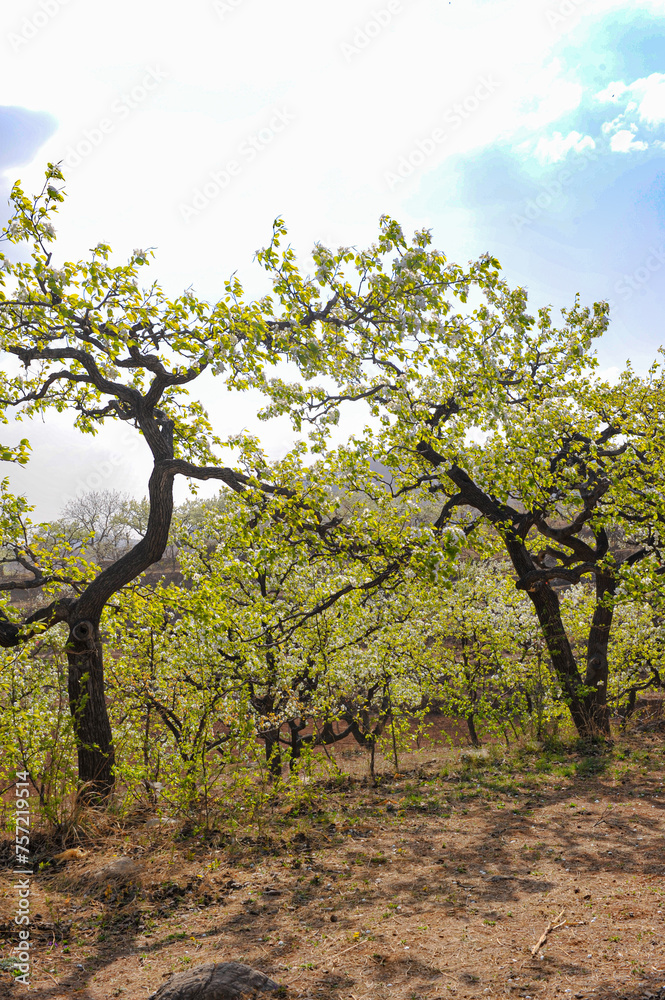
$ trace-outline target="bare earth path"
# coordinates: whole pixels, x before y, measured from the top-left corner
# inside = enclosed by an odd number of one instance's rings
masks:
[[[205,840],[175,826],[146,826],[145,817],[80,840],[88,855],[59,864],[49,863],[32,879],[31,932],[35,944],[31,988],[14,983],[8,971],[0,971],[0,997],[99,1000],[147,998],[171,973],[205,962],[241,961],[265,972],[288,988],[287,996],[320,1000],[440,1000],[444,998],[665,997],[665,893],[665,743],[662,736],[640,736],[619,741],[608,753],[553,752],[539,765],[535,752],[463,752],[431,747],[403,759],[399,776],[386,773],[376,789],[361,774],[365,760],[347,755],[340,762],[353,776],[340,787],[321,792],[319,807],[299,815],[275,807],[260,836],[254,827],[227,844],[221,832]],[[6,871],[0,884],[3,969],[15,940],[13,879]],[[564,925],[553,931],[535,957],[530,952],[545,929],[563,910]],[[113,877],[98,873],[121,856],[134,861],[125,874]],[[61,847],[36,842],[37,859],[49,860]]]

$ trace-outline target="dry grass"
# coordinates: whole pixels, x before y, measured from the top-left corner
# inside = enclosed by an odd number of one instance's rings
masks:
[[[404,760],[400,776],[385,774],[376,789],[359,772],[365,761],[342,748],[341,766],[352,774],[344,786],[321,791],[321,811],[304,815],[277,813],[269,837],[253,838],[251,830],[229,845],[214,834],[208,841],[179,829],[97,820],[96,833],[82,843],[89,855],[45,867],[33,877],[32,934],[36,944],[30,992],[0,971],[0,996],[92,1000],[146,997],[172,973],[202,962],[239,960],[263,970],[288,987],[288,996],[319,1000],[439,1000],[450,997],[582,997],[643,998],[665,985],[665,791],[665,742],[661,735],[622,737],[608,750],[596,753],[560,748],[540,759],[535,747],[509,753],[494,746],[485,756],[430,746]],[[6,955],[14,936],[12,878],[2,875],[2,929]],[[139,864],[138,874],[116,879],[95,877],[116,856],[129,856]],[[530,952],[547,926],[563,909],[565,925],[553,931],[535,958]],[[63,846],[36,842],[43,861]]]

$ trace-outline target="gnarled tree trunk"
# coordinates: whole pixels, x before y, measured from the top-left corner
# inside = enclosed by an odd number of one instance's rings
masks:
[[[69,668],[68,686],[69,700],[77,746],[79,779],[81,783],[80,796],[89,801],[107,798],[113,788],[115,756],[110,722],[106,705],[103,666],[103,650],[99,635],[98,623],[83,619],[70,624],[70,637],[67,649]]]
[[[70,628],[68,651],[69,668],[68,691],[77,747],[81,796],[87,799],[106,799],[113,790],[115,757],[110,723],[105,697],[102,645],[99,634],[99,625],[104,607],[111,597],[161,557],[166,548],[173,509],[173,472],[168,462],[156,462],[149,483],[150,512],[145,536],[127,553],[99,574],[87,587],[70,610],[68,621]],[[167,427],[167,449],[171,446]]]

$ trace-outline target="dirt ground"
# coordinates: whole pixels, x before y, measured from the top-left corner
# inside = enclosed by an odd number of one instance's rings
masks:
[[[446,998],[665,998],[665,741],[663,735],[640,733],[618,739],[608,750],[555,745],[544,754],[536,747],[471,749],[428,746],[403,758],[395,775],[385,760],[378,788],[365,777],[366,757],[348,747],[339,750],[341,768],[350,775],[321,789],[317,807],[303,812],[276,809],[269,833],[240,833],[232,843],[214,831],[206,840],[177,824],[146,826],[146,816],[79,835],[86,856],[59,863],[51,860],[63,845],[36,838],[34,859],[44,865],[32,878],[30,906],[33,955],[30,989],[12,980],[9,955],[16,941],[14,876],[7,869],[10,845],[5,843],[0,889],[2,948],[0,997],[95,1000],[137,1000],[155,991],[170,974],[204,962],[242,961],[267,973],[287,988],[287,997],[315,1000],[442,1000]],[[100,870],[120,857],[131,858],[136,868],[121,877],[99,877]],[[535,955],[531,952],[550,922],[558,925]]]

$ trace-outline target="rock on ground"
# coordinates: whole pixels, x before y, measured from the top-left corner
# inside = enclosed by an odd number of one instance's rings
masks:
[[[248,1000],[280,989],[278,984],[263,974],[246,965],[234,962],[211,964],[204,964],[182,973],[176,974],[155,993],[150,996],[147,1000]]]
[[[121,857],[114,861],[94,873],[94,877],[97,879],[121,878],[130,877],[139,873],[141,869],[141,865],[128,857]]]

